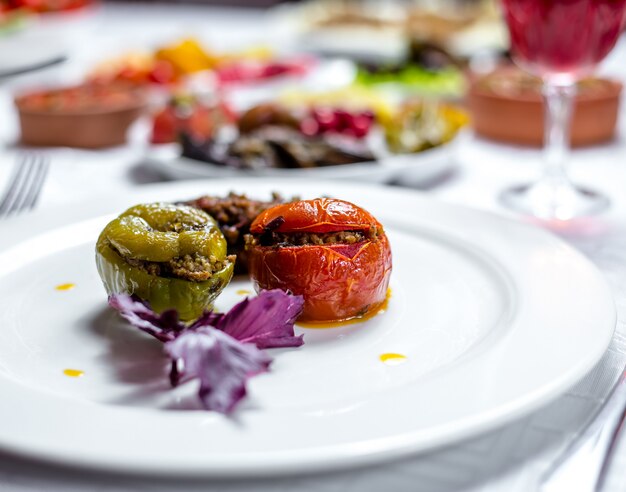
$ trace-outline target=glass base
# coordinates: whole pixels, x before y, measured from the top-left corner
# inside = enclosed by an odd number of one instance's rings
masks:
[[[608,198],[592,190],[577,187],[569,183],[556,184],[541,182],[518,186],[503,191],[500,196],[500,201],[510,209],[542,219],[566,220],[593,215],[605,210],[611,204]]]

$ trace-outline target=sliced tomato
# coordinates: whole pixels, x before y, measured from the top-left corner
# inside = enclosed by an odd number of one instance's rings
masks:
[[[201,106],[197,106],[188,118],[182,122],[183,131],[185,131],[198,141],[207,140],[213,135],[214,127],[215,127],[212,115],[212,109]]]
[[[173,66],[169,61],[163,60],[155,60],[154,65],[150,71],[147,76],[148,80],[151,82],[162,85],[170,84],[176,80],[176,74],[175,70]]]
[[[151,142],[157,144],[171,143],[176,141],[178,128],[178,121],[173,107],[169,106],[164,108],[154,116],[152,129]]]
[[[219,103],[214,106],[205,106],[195,103],[189,116],[183,117],[179,115],[175,104],[171,104],[164,108],[155,115],[153,119],[153,127],[151,141],[153,143],[171,143],[177,140],[179,133],[184,132],[196,139],[200,141],[212,138],[214,133],[218,127],[235,121],[236,117],[235,113],[224,103]]]

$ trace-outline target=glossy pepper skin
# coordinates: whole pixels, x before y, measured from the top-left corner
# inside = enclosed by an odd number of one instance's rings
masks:
[[[368,231],[374,226],[380,231],[375,240],[366,240],[353,244],[335,244],[291,246],[272,245],[268,246],[257,245],[249,246],[249,270],[256,289],[280,289],[304,296],[305,306],[299,321],[319,322],[345,320],[365,315],[378,309],[385,302],[392,266],[391,249],[381,224],[368,212],[349,202],[333,199],[322,198],[284,204],[269,209],[258,216],[251,226],[251,234],[262,234],[268,230],[285,234],[301,232],[320,233],[343,231]]]
[[[234,264],[226,260],[226,242],[214,219],[207,214],[191,207],[160,203],[154,203],[134,206],[109,223],[101,233],[96,246],[96,260],[98,271],[108,294],[119,293],[135,294],[149,302],[154,310],[158,312],[173,308],[177,309],[182,320],[191,320],[200,316],[212,303],[232,278]],[[143,268],[132,265],[127,261],[165,262],[187,255],[211,256],[224,261],[224,268],[202,282],[171,276],[166,277],[153,274]]]

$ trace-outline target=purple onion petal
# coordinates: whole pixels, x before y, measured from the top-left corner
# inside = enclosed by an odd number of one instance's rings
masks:
[[[182,375],[179,369],[179,360],[174,358],[171,362],[169,377],[170,383],[172,387],[176,387],[180,384],[180,380]]]
[[[215,327],[221,320],[225,315],[222,313],[217,313],[213,311],[206,311],[188,327],[192,330],[199,328],[209,326]]]
[[[168,310],[159,315],[153,311],[148,303],[135,296],[116,294],[109,296],[109,305],[115,309],[132,325],[165,343],[165,350],[172,360],[169,378],[173,387],[185,380],[196,378],[200,380],[199,398],[206,409],[229,414],[246,394],[246,382],[250,377],[268,370],[271,360],[260,348],[295,347],[303,344],[303,336],[294,336],[294,325],[296,318],[301,314],[304,302],[302,296],[293,296],[278,290],[261,292],[256,298],[244,300],[233,307],[228,313],[222,314],[207,311],[189,327],[181,322],[176,310]]]
[[[271,360],[268,356],[253,345],[241,343],[222,331],[205,327],[192,331],[186,331],[175,339],[165,344],[165,351],[175,361],[181,360],[184,372],[187,376],[196,377],[200,380],[199,396],[204,408],[226,414],[231,413],[239,401],[246,396],[246,382],[250,377],[268,370]]]
[[[179,317],[176,310],[168,310],[159,315],[150,308],[149,304],[135,295],[130,296],[125,294],[112,294],[109,298],[108,302],[110,306],[118,311],[122,317],[126,319],[130,324],[153,336],[162,342],[166,342],[175,338],[181,331],[185,329],[185,325],[179,321]]]
[[[217,322],[214,326],[240,341],[246,343],[254,343],[260,348],[297,347],[304,343],[302,335],[294,336],[294,325],[296,318],[302,313],[304,301],[302,296],[296,296],[287,294],[280,290],[276,290],[263,291],[256,297],[251,299],[247,298],[236,305]]]

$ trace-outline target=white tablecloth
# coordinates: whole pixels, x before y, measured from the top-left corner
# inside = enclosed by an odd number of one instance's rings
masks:
[[[208,481],[154,480],[147,477],[133,478],[46,466],[0,454],[0,492],[141,491],[282,491],[325,492],[340,491],[377,492],[381,490],[434,492],[463,490],[484,491],[528,492],[533,490],[541,473],[600,405],[626,361],[626,148],[623,129],[618,139],[610,145],[577,151],[572,160],[572,171],[575,178],[608,194],[614,202],[609,212],[572,230],[558,231],[566,240],[589,256],[606,277],[613,289],[619,316],[617,333],[611,346],[595,370],[560,399],[539,411],[503,428],[469,441],[428,454],[381,466],[360,470],[276,480],[232,481]],[[128,48],[143,47],[184,34],[198,34],[219,47],[241,46],[261,41],[279,44],[289,36],[288,32],[270,27],[272,21],[260,13],[186,7],[153,7],[141,13],[134,7],[106,7],[90,24],[88,40],[75,46],[69,64],[34,75],[18,78],[0,87],[1,133],[5,141],[15,135],[15,120],[10,107],[8,93],[16,87],[56,80],[75,80],[96,60]],[[532,178],[539,151],[489,144],[467,135],[458,150],[456,173],[424,192],[441,199],[505,214],[497,203],[497,192],[508,184]],[[53,164],[39,208],[84,200],[101,191],[123,190],[160,179],[154,172],[139,163],[143,150],[141,143],[100,153],[65,150],[52,152]],[[626,442],[621,444],[607,483],[607,492],[626,491]],[[604,71],[626,78],[626,68],[623,64],[626,46],[620,46],[603,67]],[[5,181],[16,151],[9,148],[0,153],[0,185]]]

